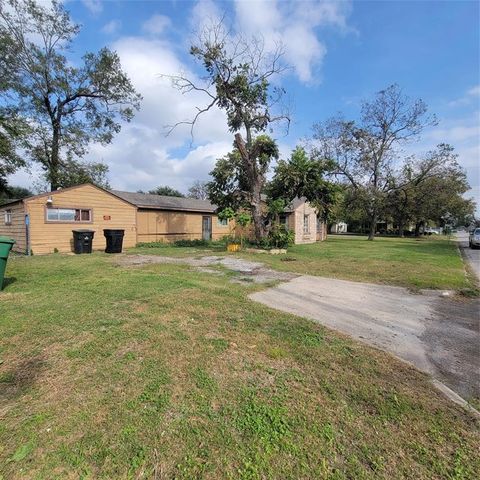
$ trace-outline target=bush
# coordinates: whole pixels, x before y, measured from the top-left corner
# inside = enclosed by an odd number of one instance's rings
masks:
[[[206,240],[200,239],[196,239],[192,240],[178,240],[174,242],[174,246],[179,247],[206,247],[210,246],[211,242]]]
[[[209,241],[201,239],[195,239],[191,240],[187,239],[182,240],[178,240],[172,243],[166,242],[147,242],[139,243],[135,246],[143,248],[149,248],[176,247],[205,247],[224,246],[226,243],[227,235],[221,239],[214,241]]]
[[[262,239],[259,245],[261,248],[268,249],[276,248],[279,249],[285,249],[294,243],[294,232],[288,229],[287,229],[285,225],[274,225],[270,231],[268,236]]]

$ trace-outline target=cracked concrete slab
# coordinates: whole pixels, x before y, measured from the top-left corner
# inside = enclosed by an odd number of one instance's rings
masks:
[[[250,261],[231,256],[174,257],[169,257],[154,255],[129,255],[118,257],[118,263],[124,266],[139,266],[151,264],[185,264],[193,267],[200,271],[207,273],[219,273],[218,270],[214,270],[210,267],[220,266],[237,273],[239,277],[230,279],[231,282],[238,283],[249,282],[262,284],[274,281],[285,281],[296,277],[297,275],[292,273],[276,271],[265,267],[263,263]]]
[[[441,291],[424,291],[420,294],[414,294],[403,288],[361,283],[320,277],[301,276],[279,286],[251,294],[250,298],[273,308],[307,318],[359,340],[393,354],[444,383],[464,398],[480,397],[479,375],[480,369],[480,338],[478,312],[479,305],[478,300],[465,300],[460,302],[464,312],[460,315],[459,301],[448,297],[441,297]]]

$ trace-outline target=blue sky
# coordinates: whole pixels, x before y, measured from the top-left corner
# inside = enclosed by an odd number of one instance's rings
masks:
[[[421,97],[440,120],[439,125],[427,131],[419,142],[409,148],[420,153],[442,142],[452,143],[460,157],[460,163],[466,168],[472,188],[470,195],[480,198],[480,154],[479,1],[375,1],[342,2],[302,1],[254,1],[216,2],[212,0],[195,2],[179,1],[70,1],[65,2],[75,21],[84,25],[72,52],[73,62],[85,51],[96,50],[106,45],[118,51],[123,65],[144,98],[142,109],[108,147],[93,144],[87,159],[106,162],[110,168],[110,182],[113,187],[126,190],[148,189],[157,185],[170,185],[183,191],[196,179],[206,179],[216,159],[231,148],[232,138],[226,129],[224,115],[218,111],[211,112],[199,123],[192,145],[188,128],[179,128],[167,138],[163,126],[191,117],[202,98],[194,96],[182,96],[157,75],[185,71],[195,76],[201,74],[188,55],[189,40],[193,30],[209,19],[224,15],[233,28],[247,32],[262,33],[267,44],[280,39],[286,47],[287,61],[294,67],[281,81],[292,100],[294,117],[289,134],[277,137],[283,155],[287,155],[300,139],[309,135],[312,124],[340,112],[353,119],[358,115],[360,100],[396,81],[410,97]],[[11,182],[28,185],[36,174],[18,173]]]

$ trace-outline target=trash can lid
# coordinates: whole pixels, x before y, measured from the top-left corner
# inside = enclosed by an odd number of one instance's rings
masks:
[[[0,243],[9,243],[13,245],[17,242],[15,240],[5,236],[0,236]]]
[[[84,229],[75,229],[77,230],[72,230],[72,232],[79,233],[95,233],[95,231],[94,230]]]

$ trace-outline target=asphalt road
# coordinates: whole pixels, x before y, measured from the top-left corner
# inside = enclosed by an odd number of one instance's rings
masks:
[[[476,275],[478,280],[480,281],[480,249],[473,249],[469,248],[468,237],[467,233],[462,232],[456,234],[456,238],[459,244],[459,247],[464,257]]]

